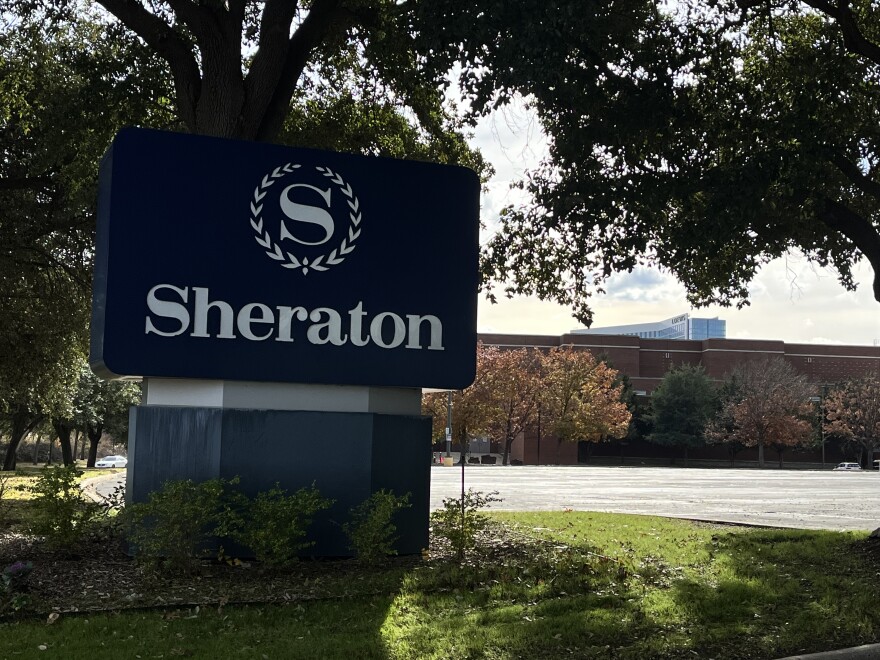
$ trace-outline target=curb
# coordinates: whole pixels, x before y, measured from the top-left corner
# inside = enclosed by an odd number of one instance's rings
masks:
[[[80,488],[82,492],[86,497],[99,504],[103,503],[105,499],[95,491],[95,485],[106,480],[115,479],[118,475],[118,473],[113,473],[111,474],[103,475],[83,480],[80,484]]]
[[[880,660],[880,644],[869,644],[850,648],[809,654],[788,656],[784,658],[780,658],[777,660]]]

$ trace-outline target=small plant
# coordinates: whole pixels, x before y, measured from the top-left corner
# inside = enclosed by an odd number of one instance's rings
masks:
[[[32,563],[17,561],[4,569],[0,575],[0,616],[14,614],[24,609],[29,603],[29,597],[23,593],[21,584],[23,580],[33,569]]]
[[[392,546],[396,541],[396,527],[392,521],[395,513],[401,509],[411,506],[409,500],[409,493],[399,497],[392,492],[384,489],[373,493],[368,499],[350,510],[350,522],[343,524],[343,530],[349,539],[350,547],[356,554],[359,560],[370,565],[376,564],[387,556],[396,554]]]
[[[9,521],[10,515],[10,475],[7,473],[0,473],[0,527],[5,527]]]
[[[73,466],[56,466],[43,470],[32,485],[22,488],[32,495],[32,516],[30,522],[31,531],[37,535],[43,536],[48,544],[55,548],[68,548],[83,538],[90,526],[102,516],[102,510],[100,506],[83,498],[78,480],[82,473]]]
[[[274,488],[257,494],[255,498],[249,499],[242,495],[237,497],[237,506],[227,510],[228,516],[221,531],[235,541],[250,549],[257,560],[275,566],[288,564],[296,560],[300,551],[312,546],[315,542],[303,540],[315,514],[333,505],[333,500],[322,497],[315,485],[301,489],[291,495],[277,484]]]
[[[435,535],[448,541],[456,555],[457,560],[461,562],[467,553],[476,547],[479,534],[487,528],[490,522],[489,518],[478,511],[483,508],[488,507],[491,503],[503,501],[497,496],[497,490],[487,494],[470,489],[460,498],[444,498],[443,507],[431,514],[432,531]]]
[[[124,529],[138,559],[172,570],[188,571],[194,568],[196,562],[211,554],[209,544],[221,526],[225,510],[224,501],[229,487],[239,483],[237,478],[230,480],[217,479],[196,483],[190,480],[167,481],[160,490],[151,493],[147,502],[132,504],[123,511]]]

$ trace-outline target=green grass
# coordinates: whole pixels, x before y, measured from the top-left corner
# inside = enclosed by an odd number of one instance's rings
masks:
[[[517,533],[483,546],[480,556],[462,566],[435,560],[368,570],[339,597],[281,605],[136,612],[64,617],[49,627],[42,621],[22,621],[0,625],[0,658],[123,658],[435,658],[526,658],[713,659],[769,658],[880,641],[880,609],[876,589],[880,568],[860,548],[865,534],[740,528],[613,513],[494,513],[492,517]]]
[[[33,486],[40,473],[46,469],[45,465],[32,465],[28,464],[18,466],[15,472],[0,472],[0,518],[0,526],[16,530],[22,528],[28,520],[29,514],[27,503],[32,498],[32,494],[26,488]],[[82,472],[79,482],[90,479],[116,473],[124,472],[124,469],[95,468],[87,468],[78,464],[78,469]]]

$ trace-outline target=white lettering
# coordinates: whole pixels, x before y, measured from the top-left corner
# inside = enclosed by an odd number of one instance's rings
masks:
[[[315,323],[308,328],[307,337],[310,343],[318,345],[329,343],[338,346],[344,345],[347,341],[347,336],[342,334],[342,322],[340,314],[337,311],[330,308],[316,308],[309,314],[309,319]],[[327,315],[327,321],[321,323],[322,315]],[[324,336],[321,335],[322,330],[327,331]]]
[[[302,307],[298,307],[278,306],[279,317],[278,324],[278,335],[275,341],[289,342],[293,342],[292,333],[292,320],[294,313],[299,321],[305,321],[308,317],[308,311]]]
[[[403,319],[396,315],[390,312],[385,312],[376,316],[371,323],[370,330],[373,342],[379,346],[386,349],[395,348],[403,343],[406,336],[406,328]],[[384,322],[386,318],[392,319],[394,334],[392,341],[388,343],[385,342],[382,331]]]
[[[430,325],[430,343],[428,347],[429,350],[444,350],[442,343],[442,324],[437,316],[429,315],[423,316],[411,315],[407,315],[408,325],[408,340],[406,346],[407,349],[421,349],[421,324],[426,320]]]
[[[274,326],[275,321],[273,312],[268,306],[258,303],[250,303],[241,308],[237,316],[237,327],[240,334],[247,339],[253,341],[261,341],[269,338],[272,334],[274,328],[262,335],[258,335],[254,334],[251,328],[251,324],[271,324]],[[253,313],[259,309],[261,315],[256,319]]]
[[[350,334],[352,343],[357,346],[364,346],[368,344],[370,340],[370,336],[363,337],[362,322],[367,313],[363,311],[363,304],[360,300],[355,307],[349,311],[350,321]]]
[[[295,336],[304,334],[307,341],[313,345],[352,346],[361,347],[373,344],[384,349],[403,347],[412,350],[443,351],[443,324],[436,315],[398,314],[386,311],[370,317],[361,300],[344,314],[330,307],[317,307],[311,310],[301,306],[270,306],[257,302],[247,303],[236,309],[223,299],[211,300],[209,288],[203,287],[179,287],[169,284],[158,284],[148,291],[146,298],[148,313],[145,318],[145,333],[174,338],[191,330],[190,337],[229,339],[241,338],[248,341],[264,341],[273,337],[277,342],[294,343]],[[159,323],[158,319],[169,319],[177,322],[177,326]],[[309,322],[309,326],[296,330],[295,322]]]
[[[195,295],[194,328],[191,337],[208,337],[212,336],[207,332],[209,310],[213,308],[220,311],[220,333],[215,336],[224,339],[232,339],[236,337],[233,331],[233,310],[229,304],[221,300],[209,302],[209,289],[201,287],[191,287]]]
[[[281,225],[280,238],[293,240],[304,245],[313,246],[320,245],[327,242],[332,236],[334,229],[334,222],[332,216],[324,209],[309,205],[301,204],[291,201],[288,195],[293,188],[305,188],[317,192],[322,198],[329,209],[331,205],[331,187],[325,191],[309,184],[297,183],[287,187],[282,191],[279,202],[283,213],[291,220],[320,226],[324,233],[324,237],[316,242],[310,242],[298,238],[289,232],[282,220]]]
[[[190,316],[185,306],[175,302],[159,300],[156,295],[158,289],[169,289],[177,293],[182,301],[186,304],[188,297],[188,288],[183,289],[167,284],[160,284],[155,286],[147,294],[147,305],[150,312],[164,318],[173,318],[180,322],[180,328],[172,332],[164,332],[155,327],[150,317],[146,317],[145,335],[152,333],[166,337],[171,337],[179,335],[185,332],[189,326]]]

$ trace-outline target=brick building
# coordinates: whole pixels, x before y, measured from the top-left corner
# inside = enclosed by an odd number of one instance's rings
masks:
[[[770,355],[780,356],[817,386],[817,394],[821,394],[822,386],[870,374],[880,375],[880,347],[803,344],[788,344],[782,341],[726,339],[686,340],[648,339],[635,336],[571,334],[557,336],[531,335],[481,334],[479,339],[486,344],[513,348],[571,346],[591,351],[597,357],[604,357],[615,369],[628,376],[636,393],[648,396],[657,386],[667,371],[681,364],[702,365],[709,377],[722,381],[736,364],[752,359]],[[527,464],[559,463],[573,464],[578,462],[578,446],[573,443],[560,444],[537,429],[515,442],[512,457]],[[655,445],[629,446],[625,442],[600,443],[591,448],[597,456],[617,453],[661,459],[671,451]],[[717,446],[691,452],[691,457],[723,460],[725,451]],[[803,452],[794,458],[819,462],[821,455]],[[825,462],[838,462],[845,458],[829,446],[830,453]],[[743,461],[752,460],[751,452],[745,451],[740,455]],[[581,459],[585,449],[581,446]]]

